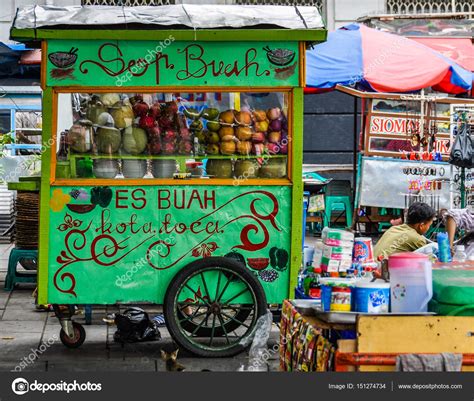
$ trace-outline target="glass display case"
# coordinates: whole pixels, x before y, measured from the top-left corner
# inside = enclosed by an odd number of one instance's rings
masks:
[[[267,179],[288,177],[288,150],[291,140],[291,133],[288,128],[290,96],[289,92],[267,92],[151,93],[116,92],[112,93],[58,93],[58,103],[71,105],[65,108],[66,112],[57,115],[55,180],[68,179],[212,179],[216,178],[233,179]],[[62,119],[74,122],[68,129],[63,129]]]

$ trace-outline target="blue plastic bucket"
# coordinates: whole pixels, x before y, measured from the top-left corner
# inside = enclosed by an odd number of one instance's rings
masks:
[[[357,283],[353,292],[354,294],[354,307],[356,312],[369,313],[389,313],[390,295],[390,284],[382,280],[378,280],[374,282],[366,280],[362,280]]]

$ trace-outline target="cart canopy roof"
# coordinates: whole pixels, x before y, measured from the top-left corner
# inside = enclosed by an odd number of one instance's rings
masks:
[[[229,5],[188,5],[181,5],[132,7],[108,6],[79,6],[61,7],[36,5],[19,8],[12,26],[11,38],[15,40],[61,38],[56,31],[64,32],[70,30],[108,31],[127,30],[168,30],[189,31],[195,35],[194,40],[201,39],[199,32],[213,30],[240,30],[253,31],[253,35],[233,35],[235,40],[257,40],[262,38],[263,29],[284,30],[287,40],[322,41],[327,37],[323,21],[316,7],[300,6],[251,6]],[[231,40],[226,37],[215,36],[213,40]],[[278,34],[275,40],[281,40],[282,36]],[[117,31],[114,37],[118,38]],[[272,39],[265,37],[266,41]]]

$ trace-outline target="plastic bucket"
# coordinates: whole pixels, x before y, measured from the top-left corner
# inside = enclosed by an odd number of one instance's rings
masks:
[[[371,313],[389,313],[390,289],[390,284],[382,280],[378,280],[374,282],[367,280],[362,280],[356,283],[356,287],[353,291],[354,295],[354,307],[356,312]]]
[[[416,312],[426,312],[428,303],[432,297],[432,269],[430,261],[426,255],[415,253],[400,253],[389,256],[389,267],[391,291],[390,289],[391,307],[391,311],[395,313]]]

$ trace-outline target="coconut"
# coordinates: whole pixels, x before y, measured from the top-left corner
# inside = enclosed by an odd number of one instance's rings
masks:
[[[94,124],[99,124],[98,119],[101,114],[105,112],[107,112],[107,107],[104,106],[101,102],[96,99],[94,99],[88,104],[86,112],[86,118],[92,122]]]
[[[220,152],[224,155],[231,155],[235,154],[236,149],[236,145],[235,142],[231,141],[220,142]]]
[[[67,141],[71,149],[75,152],[81,153],[85,153],[90,151],[92,146],[92,123],[88,120],[80,120],[72,126],[69,130],[67,134]]]
[[[234,131],[233,127],[227,126],[223,126],[219,131],[219,136],[221,140],[226,141],[233,140],[234,135]]]
[[[253,132],[251,128],[250,127],[238,126],[235,133],[237,137],[240,141],[243,141],[250,140],[252,136]]]
[[[246,111],[241,111],[236,113],[235,118],[238,123],[242,125],[250,125],[252,122],[252,117],[250,113]]]
[[[252,145],[250,141],[241,141],[237,143],[237,151],[239,154],[246,155],[250,154],[252,149]]]
[[[111,114],[114,120],[115,126],[120,129],[123,129],[131,126],[135,117],[132,108],[128,105],[124,104],[120,102],[114,105],[115,108],[112,110]]]
[[[229,124],[233,124],[234,122],[235,117],[234,114],[234,110],[229,110],[222,112],[219,116],[219,120],[223,123]]]
[[[146,133],[143,129],[136,127],[129,127],[124,130],[122,138],[123,149],[128,153],[132,155],[138,155],[143,153],[147,146],[148,141]]]
[[[99,153],[108,154],[112,154],[117,153],[119,149],[121,144],[121,137],[120,130],[114,127],[102,127],[97,130],[96,137],[96,142]]]
[[[100,94],[99,97],[102,104],[107,107],[111,107],[115,104],[119,102],[120,102],[120,95],[117,93],[103,93],[105,94]]]
[[[255,121],[258,122],[264,121],[267,119],[266,112],[263,110],[254,110],[253,115]]]
[[[114,125],[114,120],[112,116],[112,115],[107,112],[102,112],[97,118],[97,125],[107,127],[113,127]]]

